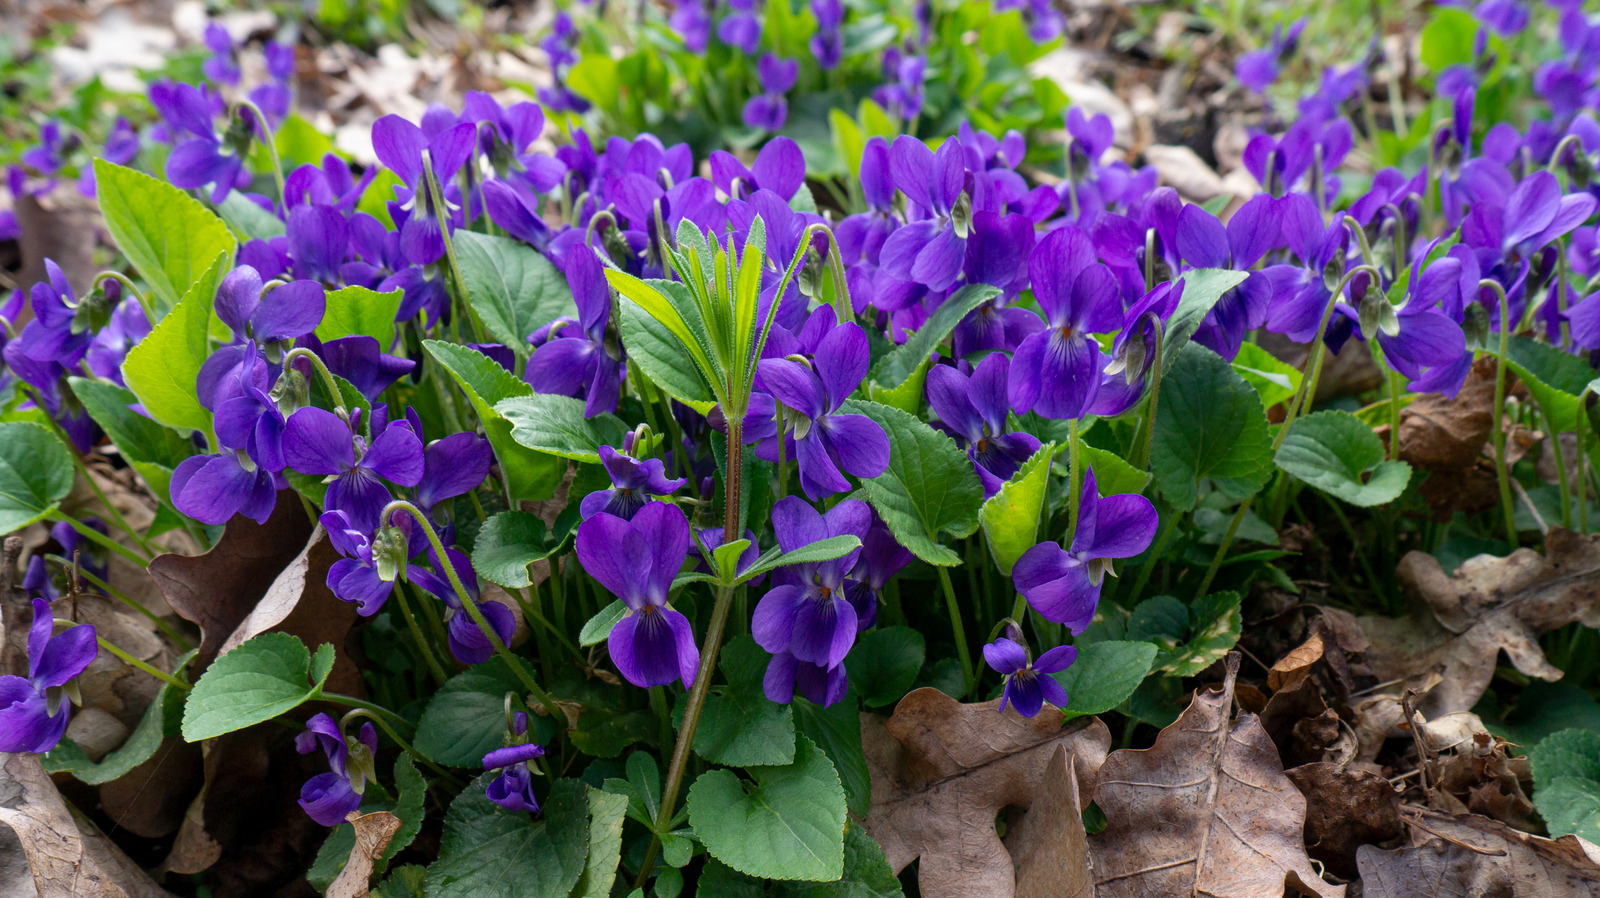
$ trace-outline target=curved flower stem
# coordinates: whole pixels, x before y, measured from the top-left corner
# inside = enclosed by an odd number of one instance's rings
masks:
[[[1576,144],[1581,148],[1582,140],[1578,135],[1569,133],[1562,138],[1557,144],[1546,169],[1553,175],[1561,164],[1561,158],[1569,146]]]
[[[60,565],[65,569],[116,599],[147,618],[159,628],[177,646],[186,651],[191,647],[185,639],[162,618],[149,609],[112,587],[104,580],[68,559],[55,555],[46,555],[45,559]]]
[[[136,658],[99,636],[97,631],[96,638],[98,646],[132,667],[141,671],[183,691],[187,691],[192,688],[191,684],[185,682],[172,675]],[[73,625],[78,625],[79,622],[55,618],[54,623]]]
[[[484,616],[466,589],[449,558],[430,520],[412,504],[404,500],[394,500],[384,507],[379,517],[380,526],[390,521],[395,512],[403,511],[409,514],[422,529],[438,562],[465,610],[484,634],[497,655],[501,657],[523,685],[558,723],[565,717],[550,695],[540,687],[515,653],[511,652]]]
[[[102,282],[109,279],[118,281],[127,292],[132,295],[143,310],[148,320],[153,322],[157,319],[147,297],[143,293],[131,279],[119,272],[109,270],[98,273],[91,283],[91,290],[99,287]]]
[[[374,720],[385,718],[392,722],[396,722],[408,728],[412,728],[412,724],[397,713],[375,703],[339,693],[330,693],[318,691],[311,699],[330,702],[361,710]]]
[[[284,356],[283,365],[285,369],[290,368],[294,360],[300,358],[307,358],[312,366],[318,373],[330,395],[330,400],[335,406],[334,412],[347,421],[350,413],[343,405],[343,398],[337,382],[323,361],[316,353],[305,347],[296,347],[289,350]]]
[[[236,116],[240,108],[248,109],[255,117],[255,124],[259,126],[265,137],[262,142],[267,149],[272,168],[272,172],[279,197],[280,205],[286,205],[286,186],[280,158],[275,143],[275,135],[269,127],[265,116],[255,103],[247,99],[241,99],[234,104],[233,111]]]
[[[1514,550],[1518,542],[1514,519],[1515,507],[1506,460],[1505,436],[1503,422],[1506,387],[1506,363],[1509,346],[1508,304],[1504,287],[1497,281],[1485,278],[1479,281],[1479,288],[1489,287],[1496,292],[1500,324],[1499,342],[1494,383],[1492,437],[1495,451],[1497,479],[1509,547]]]
[[[150,559],[139,554],[56,508],[48,517],[68,524],[81,535],[98,545],[122,555],[125,559],[142,568],[148,565]]]
[[[421,763],[447,782],[454,789],[464,788],[458,777],[421,754],[405,739],[399,735],[384,715],[366,707],[356,706],[343,715],[339,722],[341,733],[347,724],[358,718],[365,718],[372,721],[405,753]]]
[[[964,692],[971,690],[975,683],[975,673],[973,663],[968,646],[959,606],[948,570],[944,565],[936,566],[943,592],[945,596],[957,651],[963,674]]]
[[[1160,388],[1163,377],[1163,354],[1164,328],[1159,319],[1155,323],[1155,340],[1151,368],[1150,397],[1147,410],[1141,425],[1145,432],[1134,467],[1143,471],[1149,463],[1153,444]]]
[[[451,234],[451,223],[448,217],[442,188],[432,168],[430,154],[424,149],[423,158],[423,173],[425,184],[441,233],[448,268],[456,289],[456,296],[461,308],[451,308],[451,336],[453,342],[461,343],[459,323],[462,314],[467,314],[480,334],[485,332],[471,305],[469,295],[458,261]]]
[[[449,679],[448,675],[435,654],[432,646],[424,634],[410,606],[405,590],[396,588],[394,592],[401,614],[430,672],[438,685],[442,685]]]

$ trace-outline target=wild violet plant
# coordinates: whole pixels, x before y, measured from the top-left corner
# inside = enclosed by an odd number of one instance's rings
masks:
[[[258,88],[239,100],[234,46],[213,35],[207,87],[160,83],[150,93],[160,123],[134,139],[169,148],[158,179],[131,169],[124,134],[94,166],[93,188],[127,266],[74,285],[58,269],[3,307],[0,530],[55,523],[22,580],[32,604],[25,665],[0,679],[0,749],[41,753],[58,772],[83,771],[67,733],[77,678],[102,649],[182,695],[181,737],[198,742],[318,706],[294,744],[327,764],[301,787],[300,806],[326,827],[361,809],[400,807],[430,788],[452,802],[427,894],[454,896],[559,873],[563,894],[590,873],[672,895],[691,876],[815,881],[867,877],[844,852],[844,820],[871,800],[856,715],[927,684],[1009,714],[1103,714],[1131,699],[1142,678],[1171,683],[1214,662],[1239,634],[1240,591],[1255,577],[1284,578],[1271,553],[1231,551],[1279,527],[1304,496],[1358,508],[1400,507],[1414,479],[1393,435],[1412,396],[1460,392],[1480,358],[1492,368],[1499,499],[1485,528],[1517,544],[1519,476],[1505,458],[1507,371],[1526,383],[1533,403],[1512,412],[1577,437],[1576,491],[1561,489],[1550,516],[1586,532],[1591,354],[1600,348],[1599,244],[1594,39],[1570,40],[1535,80],[1550,114],[1521,128],[1476,113],[1482,70],[1440,72],[1440,119],[1406,164],[1358,176],[1348,162],[1356,142],[1380,143],[1352,120],[1362,69],[1338,68],[1287,129],[1254,135],[1244,159],[1264,190],[1219,216],[1106,153],[1116,138],[1104,117],[1066,115],[1059,183],[1036,183],[1018,169],[1037,147],[965,120],[926,135],[923,57],[883,53],[881,96],[906,133],[868,137],[835,120],[837,146],[854,148],[844,177],[783,135],[742,156],[645,135],[592,134],[571,118],[596,67],[563,55],[552,94],[506,107],[486,95],[373,126],[379,166],[358,172],[337,155],[280,172],[273,161],[285,103]],[[380,700],[327,689],[337,650],[269,631],[208,662],[157,669],[66,618],[79,594],[124,598],[107,571],[108,553],[144,566],[169,530],[205,549],[280,516],[305,516],[335,559],[312,572],[409,673]],[[91,448],[111,442],[161,507],[150,527],[135,529],[107,501],[95,519],[62,509]],[[781,12],[755,3],[678,4],[670,22],[685,44],[755,54]],[[1365,343],[1384,380],[1376,401],[1359,410],[1315,407],[1326,358]],[[761,90],[742,105],[745,125],[775,131],[792,111],[793,61],[769,52],[755,63]],[[860,63],[838,4],[815,3],[815,32],[777,30],[780,40],[810,42],[823,72]],[[1239,63],[1242,83],[1266,89],[1298,49],[1294,26]],[[609,817],[627,820],[610,846],[541,837]],[[536,846],[512,858],[488,855],[466,835],[491,831]],[[26,164],[52,175],[67,145],[51,132]],[[1263,331],[1305,347],[1298,368],[1261,349]],[[566,20],[546,44],[553,57],[581,43]],[[1562,9],[1562,29],[1600,35],[1600,24]],[[1026,6],[1041,39],[1053,37],[1048,7]],[[240,677],[275,696],[268,704],[239,696]],[[157,619],[179,653],[194,639]],[[911,23],[925,49],[938,20]]]

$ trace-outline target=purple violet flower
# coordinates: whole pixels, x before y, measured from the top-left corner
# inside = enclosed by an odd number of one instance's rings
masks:
[[[615,410],[626,373],[626,363],[622,348],[613,331],[609,333],[611,306],[609,291],[600,261],[587,246],[579,246],[565,256],[564,267],[579,314],[579,321],[563,325],[530,356],[523,377],[536,392],[585,398],[585,416],[590,417]]]
[[[383,580],[378,574],[369,530],[365,532],[357,528],[344,511],[332,510],[323,513],[318,519],[333,546],[343,557],[331,564],[325,583],[337,598],[357,605],[358,614],[368,618],[380,610],[393,590],[394,582]]]
[[[581,517],[585,520],[597,514],[604,513],[630,520],[655,497],[669,495],[687,483],[687,478],[671,479],[666,477],[664,461],[658,458],[638,459],[631,455],[633,439],[629,433],[622,453],[609,446],[598,447],[601,461],[611,479],[613,488],[593,491],[584,497],[580,504]]]
[[[78,303],[66,276],[53,260],[45,259],[46,278],[34,284],[29,292],[35,318],[25,326],[16,341],[17,350],[35,361],[45,362],[54,361],[67,366],[76,365],[87,353],[94,335],[83,322],[77,320]]]
[[[1081,417],[1091,407],[1101,382],[1102,356],[1092,334],[1109,332],[1121,325],[1122,313],[1115,278],[1106,266],[1096,261],[1092,242],[1082,231],[1070,226],[1051,231],[1033,250],[1028,265],[1035,297],[1046,318],[1047,328],[1024,339],[1012,359],[1008,379],[1008,396],[1012,408],[1020,414],[1032,410],[1047,418],[1068,419]]]
[[[69,698],[76,698],[76,686],[70,682],[92,663],[98,652],[95,627],[84,624],[74,626],[58,635],[53,635],[53,620],[49,602],[35,597],[32,603],[34,614],[28,637],[28,677],[0,676],[0,752],[46,753],[57,745],[65,732],[70,715]]]
[[[742,117],[745,125],[750,128],[771,131],[781,130],[787,119],[788,109],[784,95],[793,88],[798,77],[799,65],[798,60],[781,58],[769,53],[762,55],[757,64],[757,70],[762,92],[750,98],[743,107]]]
[[[442,191],[448,192],[457,173],[473,154],[477,144],[477,129],[468,122],[455,123],[431,138],[417,125],[398,115],[390,114],[374,122],[372,134],[374,150],[380,161],[406,184],[404,192],[397,188],[401,201],[400,210],[407,213],[400,227],[400,251],[412,264],[425,265],[438,261],[444,254],[444,236],[440,229],[438,212],[426,186],[423,166],[426,153]]]
[[[489,751],[484,757],[483,764],[485,771],[500,771],[499,775],[486,786],[486,796],[494,803],[511,811],[539,813],[539,806],[533,791],[533,778],[527,763],[545,755],[543,746],[530,743],[521,743]],[[515,715],[514,732],[519,739],[525,737],[528,724],[526,713],[519,712]]]
[[[1067,625],[1075,636],[1091,623],[1097,606],[1103,576],[1110,567],[1110,559],[1134,557],[1148,548],[1157,528],[1158,516],[1150,501],[1137,493],[1099,497],[1092,468],[1086,466],[1079,507],[1078,525],[1069,551],[1053,541],[1036,544],[1019,559],[1013,571],[1014,583],[1032,607],[1047,620]]]
[[[1277,78],[1284,60],[1294,54],[1300,37],[1307,24],[1307,20],[1301,19],[1292,24],[1286,35],[1281,25],[1277,26],[1267,47],[1242,54],[1236,62],[1236,75],[1245,86],[1258,93],[1263,93]]]
[[[672,582],[686,559],[690,542],[688,521],[681,509],[667,502],[650,502],[629,521],[603,512],[582,522],[576,535],[576,552],[584,570],[624,602],[629,610],[611,631],[607,641],[613,663],[625,679],[639,687],[665,685],[681,678],[686,687],[694,683],[700,656],[689,620],[666,603]]]
[[[446,617],[447,641],[452,654],[466,665],[485,664],[494,654],[494,648],[487,636],[467,612],[447,577],[410,564],[406,574],[408,580],[445,603],[448,609]],[[446,554],[471,599],[504,645],[509,643],[515,631],[516,618],[510,608],[501,603],[479,601],[480,593],[477,578],[469,558],[463,553],[453,548],[446,548]],[[430,548],[429,556],[435,568],[443,569],[440,561]]]
[[[284,454],[290,468],[302,474],[333,477],[327,488],[325,509],[346,512],[356,529],[369,534],[377,529],[381,510],[393,497],[380,478],[406,486],[417,486],[424,472],[424,445],[407,420],[390,421],[369,445],[359,434],[360,410],[353,411],[348,423],[329,411],[311,406],[297,410],[288,420],[283,435]]]
[[[1077,659],[1077,650],[1071,646],[1059,646],[1044,653],[1039,659],[1030,663],[1027,651],[1023,646],[1009,638],[1002,636],[983,647],[984,660],[992,669],[1004,675],[1005,681],[999,709],[1003,712],[1008,704],[1021,716],[1031,718],[1037,715],[1045,702],[1059,708],[1066,708],[1068,701],[1067,691],[1050,675],[1065,669]]]
[[[217,22],[209,22],[204,32],[204,42],[210,52],[209,56],[202,64],[202,73],[214,83],[232,86],[239,84],[241,73],[235,55],[235,45],[227,29]]]
[[[833,328],[821,341],[810,362],[773,357],[759,361],[758,374],[763,388],[786,407],[787,430],[792,433],[802,488],[808,497],[815,499],[851,489],[843,473],[869,479],[885,472],[889,462],[889,442],[880,425],[863,415],[837,413],[839,408],[865,377],[870,358],[866,334],[853,322]]]
[[[763,25],[754,12],[756,0],[727,0],[731,13],[718,22],[717,31],[718,38],[725,44],[738,49],[746,55],[754,55],[760,47]]]
[[[1010,409],[1007,402],[1010,362],[1003,353],[991,353],[967,377],[951,365],[935,365],[928,371],[926,387],[929,406],[938,416],[943,428],[963,444],[988,497],[992,496],[1040,446],[1039,440],[1026,432],[1007,433],[1006,419]]]
[[[302,786],[299,804],[313,820],[324,826],[332,827],[344,823],[348,814],[359,809],[367,780],[375,775],[374,760],[378,746],[376,729],[370,721],[363,724],[358,741],[348,739],[341,731],[338,723],[327,713],[318,713],[307,722],[306,730],[296,736],[295,745],[300,754],[309,754],[320,748],[326,757],[331,772],[315,775]]]
[[[820,68],[828,72],[837,67],[842,59],[843,43],[841,28],[844,16],[844,8],[841,0],[811,0],[810,8],[817,23],[817,32],[810,38],[809,47]]]
[[[915,137],[903,135],[896,138],[890,149],[890,168],[895,184],[908,200],[910,221],[887,238],[882,248],[880,263],[885,271],[899,279],[924,284],[931,290],[944,290],[953,285],[961,273],[970,216],[963,193],[964,171],[961,145],[956,141],[946,141],[936,153]]]

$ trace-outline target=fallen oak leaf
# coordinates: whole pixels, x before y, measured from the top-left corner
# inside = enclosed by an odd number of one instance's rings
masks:
[[[1066,747],[1058,745],[1048,765],[1033,806],[1007,832],[1005,843],[1016,869],[1016,898],[1091,898],[1093,891],[1092,872],[1086,832],[1079,808],[1083,805],[1077,782],[1073,757]]]
[[[1563,674],[1546,659],[1537,641],[1545,633],[1574,622],[1600,628],[1600,536],[1584,536],[1562,528],[1551,528],[1545,539],[1545,555],[1525,547],[1506,557],[1478,556],[1463,563],[1451,577],[1433,556],[1419,552],[1407,553],[1396,570],[1404,590],[1431,612],[1398,620],[1367,615],[1357,620],[1372,642],[1357,669],[1381,682],[1408,681],[1436,672],[1438,683],[1428,688],[1413,687],[1420,697],[1416,708],[1430,719],[1473,708],[1492,681],[1499,653],[1503,650],[1517,670],[1528,676],[1553,682]]]
[[[156,884],[110,840],[64,801],[43,767],[37,754],[9,754],[0,757],[0,823],[10,827],[19,839],[29,864],[39,898],[172,898]]]
[[[1600,847],[1571,834],[1552,841],[1525,833],[1478,815],[1448,815],[1417,807],[1405,807],[1405,820],[1412,830],[1413,847],[1387,851],[1364,845],[1357,856],[1367,898],[1409,898],[1430,893],[1418,891],[1419,875],[1433,874],[1442,884],[1431,893],[1439,896],[1484,895],[1499,898],[1592,898],[1600,889]],[[1429,846],[1447,842],[1454,850]],[[1480,891],[1465,890],[1466,884],[1476,886]]]
[[[379,811],[363,815],[353,810],[346,818],[354,829],[355,839],[348,861],[325,893],[325,898],[367,898],[374,864],[383,854],[388,844],[403,823],[398,817],[386,811]]]
[[[871,776],[872,802],[865,824],[868,833],[884,847],[890,866],[897,874],[920,856],[919,885],[926,898],[979,895],[991,898],[1014,898],[1015,874],[1011,857],[995,829],[996,814],[1005,807],[1032,807],[1057,746],[1071,751],[1080,783],[1090,784],[1111,743],[1109,729],[1096,718],[1083,718],[1064,727],[1062,713],[1049,708],[1029,720],[1010,710],[999,712],[999,700],[966,705],[936,690],[924,687],[903,697],[887,721],[877,715],[862,714],[863,744]]]
[[[1097,898],[1160,895],[1213,895],[1234,898],[1278,898],[1288,884],[1319,898],[1343,898],[1346,887],[1326,884],[1313,869],[1303,843],[1307,801],[1283,772],[1277,750],[1256,717],[1245,711],[1230,720],[1240,655],[1229,654],[1221,691],[1199,691],[1179,719],[1160,733],[1151,749],[1114,751],[1101,767],[1094,800],[1108,818],[1108,828],[1089,838]]]
[[[1391,841],[1404,833],[1399,813],[1399,795],[1385,778],[1369,770],[1326,762],[1316,762],[1289,769],[1284,773],[1308,800],[1305,839],[1310,856],[1327,864],[1331,871],[1342,878],[1351,879],[1357,874],[1357,854],[1363,845]]]

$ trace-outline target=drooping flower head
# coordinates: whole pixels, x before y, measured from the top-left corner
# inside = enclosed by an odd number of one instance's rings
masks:
[[[465,664],[485,664],[494,654],[493,643],[473,619],[446,576],[411,564],[407,569],[407,579],[425,591],[441,599],[447,606],[446,620],[447,640],[452,654]],[[509,643],[515,631],[515,616],[509,607],[497,602],[481,602],[477,577],[468,556],[453,548],[446,548],[449,561],[472,601],[503,644]],[[443,570],[440,560],[430,547],[429,556],[436,570]]]
[[[1082,632],[1093,619],[1099,596],[1102,579],[1112,559],[1132,557],[1147,549],[1158,525],[1158,516],[1150,500],[1135,494],[1099,497],[1092,468],[1086,466],[1079,506],[1078,524],[1069,550],[1054,542],[1040,542],[1023,554],[1012,571],[1015,585],[1036,611],[1047,620],[1067,625],[1075,635]]]
[[[927,374],[928,402],[944,426],[965,448],[987,496],[993,495],[1040,446],[1039,440],[1028,433],[1007,433],[1006,420],[1010,409],[1007,399],[1010,363],[1003,353],[992,353],[981,362],[969,377],[949,365],[934,365]]]
[[[589,417],[615,410],[626,373],[625,355],[613,329],[609,334],[611,304],[609,291],[600,261],[587,246],[579,245],[561,260],[580,314],[577,322],[566,319],[544,333],[544,339],[527,363],[523,378],[538,392],[585,398],[585,414]]]
[[[612,481],[613,487],[592,492],[583,498],[580,507],[583,519],[602,513],[612,514],[630,521],[653,497],[669,495],[687,483],[687,478],[670,479],[666,476],[664,460],[657,458],[638,459],[630,454],[633,440],[630,432],[621,453],[609,446],[600,446],[599,451],[601,461]]]
[[[86,624],[74,626],[58,635],[53,635],[53,620],[49,602],[36,597],[32,603],[34,616],[28,637],[28,678],[9,675],[0,677],[0,752],[44,753],[55,747],[65,732],[70,714],[69,698],[76,698],[76,688],[72,681],[92,663],[98,652],[95,627]]]
[[[611,631],[607,644],[613,662],[626,680],[640,687],[665,685],[681,678],[686,686],[693,685],[700,657],[688,618],[666,604],[672,582],[686,559],[690,542],[688,521],[681,509],[667,502],[650,502],[629,521],[606,513],[596,514],[579,525],[575,548],[585,571],[627,604],[628,612]]]
[[[295,737],[296,750],[302,754],[309,754],[321,748],[326,758],[331,771],[311,777],[301,788],[299,804],[313,820],[324,826],[336,826],[345,822],[348,814],[359,808],[368,780],[375,775],[374,762],[378,746],[376,729],[370,721],[364,722],[358,739],[350,739],[342,732],[338,723],[327,713],[319,713],[307,721],[306,729]]]
[[[500,771],[499,775],[486,787],[487,798],[508,810],[538,813],[539,806],[533,791],[533,775],[527,764],[543,756],[546,752],[541,745],[520,742],[493,750],[484,755],[483,764],[485,771]],[[513,721],[513,735],[519,740],[526,737],[528,722],[526,713],[518,712]]]

